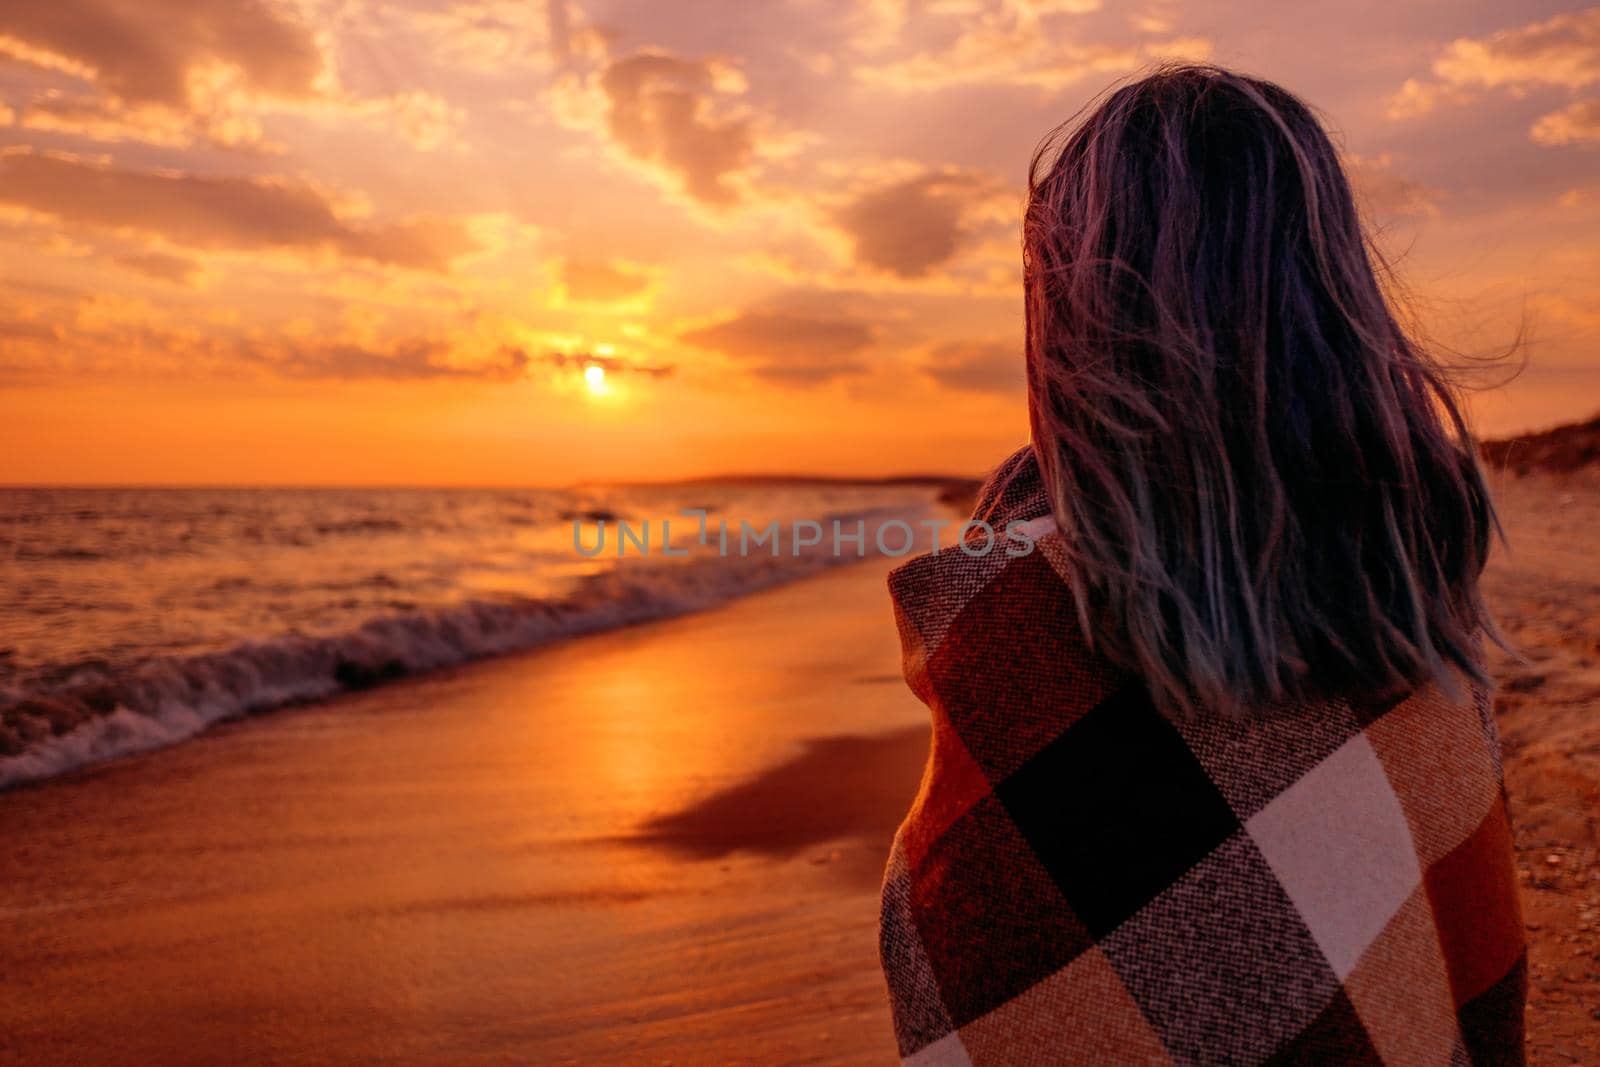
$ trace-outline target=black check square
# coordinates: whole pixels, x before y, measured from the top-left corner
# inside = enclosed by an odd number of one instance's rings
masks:
[[[1467,1052],[1474,1064],[1510,1062],[1496,1050],[1523,1049],[1525,1041],[1523,1006],[1527,999],[1529,979],[1527,955],[1525,951],[1506,975],[1492,987],[1458,1009],[1458,1019]]]
[[[1143,683],[1132,683],[1108,697],[996,787],[995,792],[1072,907],[1097,941],[1177,880],[1240,827],[1239,820],[1175,727],[1154,707]]]
[[[1362,728],[1368,727],[1405,701],[1412,694],[1408,691],[1382,695],[1348,694],[1345,702],[1351,710]]]

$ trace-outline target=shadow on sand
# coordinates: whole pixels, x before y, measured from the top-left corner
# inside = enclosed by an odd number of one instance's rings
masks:
[[[776,858],[791,858],[810,847],[831,842],[859,844],[854,862],[846,863],[851,880],[876,880],[895,831],[915,796],[930,742],[927,727],[917,726],[878,736],[839,735],[809,740],[799,754],[745,781],[712,794],[682,810],[647,821],[629,841],[675,852],[693,859],[717,859],[741,850]]]

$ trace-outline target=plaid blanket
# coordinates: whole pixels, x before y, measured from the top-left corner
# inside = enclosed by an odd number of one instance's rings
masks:
[[[1276,711],[1257,720],[1174,722],[1156,711],[1140,681],[1086,652],[1059,564],[1060,546],[1029,448],[1022,449],[987,484],[977,511],[997,528],[1028,519],[1041,538],[1026,556],[949,547],[904,563],[890,577],[909,686],[932,710],[933,740],[921,787],[893,845],[883,884],[880,947],[900,1053],[907,1065],[1198,1063],[1521,1064],[1527,960],[1490,693],[1470,687],[1470,701],[1453,704],[1431,685],[1398,702],[1334,701]]]

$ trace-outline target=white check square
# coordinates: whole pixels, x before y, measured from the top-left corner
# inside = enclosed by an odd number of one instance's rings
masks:
[[[1363,953],[1421,880],[1416,850],[1401,806],[1374,750],[1364,734],[1353,737],[1244,824],[1340,979],[1347,978]]]

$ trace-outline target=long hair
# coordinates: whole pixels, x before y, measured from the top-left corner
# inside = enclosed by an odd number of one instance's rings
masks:
[[[1483,635],[1503,645],[1477,585],[1498,523],[1468,427],[1443,364],[1407,335],[1378,278],[1382,257],[1370,247],[1336,149],[1308,106],[1277,85],[1212,66],[1185,64],[1161,67],[1050,134],[1033,155],[1023,235],[1030,421],[1041,474],[1064,542],[1065,569],[1085,635],[1109,658],[1143,675],[1157,704],[1173,715],[1211,709],[1225,713],[1344,694],[1366,697],[1404,693],[1432,679],[1459,695],[1452,667],[1484,685]]]

